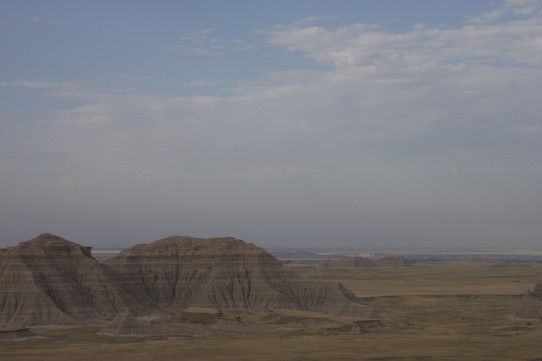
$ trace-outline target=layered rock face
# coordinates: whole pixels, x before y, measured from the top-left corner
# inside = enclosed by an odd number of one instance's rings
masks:
[[[257,312],[272,309],[293,309],[322,312],[343,316],[366,318],[380,317],[377,312],[339,284],[302,278],[284,268],[279,261],[261,248],[234,238],[202,239],[174,236],[145,245],[138,245],[123,251],[116,257],[100,264],[91,255],[90,247],[84,247],[51,234],[44,234],[11,248],[0,249],[0,325],[56,325],[77,323],[89,320],[108,319],[117,315],[138,315],[151,311],[184,308],[191,306],[219,309],[243,309]],[[126,322],[132,318],[124,316],[119,320]]]
[[[0,250],[0,324],[24,324],[31,325],[75,323],[89,319],[115,316],[118,312],[131,310],[127,307],[127,296],[111,285],[109,278],[104,267],[91,257],[90,247],[84,247],[51,234],[42,234],[36,238],[22,243],[17,246]]]
[[[123,251],[116,257],[105,262],[118,276],[119,285],[147,307],[158,307],[162,309],[192,307],[206,307],[218,309],[243,309],[255,311],[264,311],[270,309],[295,309],[322,312],[345,316],[370,318],[379,316],[377,312],[339,284],[305,279],[283,268],[278,260],[261,248],[234,238],[199,239],[190,237],[173,236],[145,245],[137,245]]]
[[[533,319],[537,319],[542,320],[542,283],[540,282],[536,285],[534,290],[525,295],[517,310],[516,311],[515,316],[519,318]]]
[[[407,267],[411,265],[404,257],[398,256],[393,256],[385,257],[377,259],[371,259],[363,257],[356,256],[338,260],[325,260],[320,263],[318,267],[325,268],[359,268],[382,267],[391,267],[398,268]]]

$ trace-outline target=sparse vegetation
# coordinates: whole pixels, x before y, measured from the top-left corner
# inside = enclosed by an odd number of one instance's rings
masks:
[[[322,329],[345,326],[355,320],[318,313],[286,310],[277,310],[270,313],[226,312],[225,317],[240,316],[248,327],[241,329],[218,328],[198,323],[178,323],[171,320],[171,314],[158,320],[172,329],[177,336],[140,338],[107,336],[95,334],[103,325],[72,328],[36,328],[32,331],[40,337],[18,341],[1,342],[0,360],[30,361],[45,360],[72,361],[76,354],[78,360],[181,360],[185,361],[218,360],[318,361],[333,360],[396,360],[401,361],[424,360],[532,360],[542,357],[539,341],[542,337],[542,324],[537,321],[517,320],[511,317],[525,288],[533,286],[542,273],[542,264],[533,263],[526,267],[489,267],[482,263],[459,262],[421,263],[405,269],[355,270],[327,270],[314,267],[297,267],[296,272],[319,279],[342,281],[360,297],[370,296],[370,302],[384,317],[385,328],[376,328],[361,334],[349,334],[323,335]],[[212,313],[214,310],[192,309],[187,311],[197,314]]]

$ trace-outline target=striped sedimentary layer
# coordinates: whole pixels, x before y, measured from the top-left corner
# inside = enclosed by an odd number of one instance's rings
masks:
[[[113,285],[105,267],[92,258],[89,247],[84,247],[51,234],[42,234],[36,238],[22,243],[17,246],[0,250],[0,324],[28,324],[28,325],[77,323],[89,319],[111,317],[119,312],[136,311],[129,308],[130,298]]]
[[[116,257],[104,262],[118,275],[123,288],[132,290],[142,304],[162,308],[207,307],[221,309],[243,309],[255,311],[263,311],[271,309],[294,309],[315,311],[354,317],[377,317],[378,315],[372,308],[357,298],[339,283],[323,282],[303,278],[284,268],[277,259],[261,248],[238,239],[229,238],[200,239],[189,237],[172,236],[146,245],[137,245],[123,251]]]
[[[264,250],[252,244],[233,238],[202,239],[174,236],[145,245],[137,245],[123,251],[116,257],[101,264],[93,258],[89,247],[84,247],[51,234],[44,234],[11,248],[0,249],[0,324],[35,325],[68,324],[100,319],[109,319],[119,314],[137,315],[152,311],[191,307],[209,307],[217,309],[240,309],[258,312],[273,309],[293,309],[322,312],[344,316],[363,318],[379,317],[377,312],[338,283],[323,282],[303,278],[284,268],[279,261]]]

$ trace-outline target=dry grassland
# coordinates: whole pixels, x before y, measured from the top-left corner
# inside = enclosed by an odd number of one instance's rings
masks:
[[[361,297],[370,297],[369,301],[384,317],[385,328],[377,328],[368,333],[354,334],[323,335],[322,330],[347,325],[354,320],[336,318],[323,314],[294,311],[278,311],[264,315],[240,314],[247,327],[239,329],[220,328],[201,323],[182,324],[169,321],[170,315],[162,315],[160,320],[170,328],[172,336],[149,338],[104,336],[96,334],[104,325],[96,325],[73,328],[32,328],[33,332],[40,337],[15,341],[0,342],[0,360],[29,361],[113,360],[117,361],[170,360],[194,361],[211,360],[325,361],[330,360],[404,361],[417,360],[485,360],[489,361],[542,359],[542,324],[537,321],[515,319],[511,317],[520,299],[516,296],[532,288],[538,279],[542,279],[542,264],[500,264],[483,261],[457,261],[438,263],[419,263],[404,269],[331,270],[312,267],[295,267],[298,273],[315,278],[340,281]],[[205,309],[187,310],[196,313],[213,312]],[[237,314],[227,313],[230,318]]]

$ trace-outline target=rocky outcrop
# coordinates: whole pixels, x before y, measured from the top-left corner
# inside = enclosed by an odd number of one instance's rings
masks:
[[[364,320],[356,321],[351,324],[339,327],[329,328],[325,328],[320,331],[324,335],[356,334],[354,335],[364,334],[370,332],[375,329],[384,327],[384,325],[380,319],[373,320]]]
[[[206,325],[210,325],[215,324],[220,317],[222,317],[222,312],[189,312],[181,310],[173,313],[169,319],[169,321],[177,323],[195,324]]]
[[[323,282],[303,278],[284,268],[278,260],[261,248],[238,239],[230,238],[199,239],[190,237],[173,236],[148,244],[135,246],[123,251],[117,256],[104,262],[119,276],[119,284],[147,307],[157,307],[164,310],[191,307],[202,307],[218,309],[244,309],[258,312],[273,309],[293,309],[322,312],[345,316],[372,318],[379,317],[377,312],[338,283]]]
[[[518,308],[515,313],[515,316],[519,318],[531,319],[535,319],[542,320],[542,282],[538,282],[535,287],[534,290],[526,294],[523,298]]]
[[[35,325],[76,323],[90,319],[113,317],[119,312],[129,311],[128,303],[129,297],[112,285],[106,270],[91,256],[90,247],[84,247],[51,234],[46,233],[26,242],[21,242],[18,246],[0,250],[0,325],[12,324]]]
[[[168,332],[167,328],[159,324],[148,321],[142,320],[128,313],[119,313],[111,322],[108,326],[102,329],[98,334],[128,336],[159,336],[166,335]]]
[[[336,260],[325,260],[320,263],[318,267],[325,268],[335,269],[354,268],[361,268],[384,267],[388,267],[399,268],[411,266],[410,262],[401,256],[393,256],[385,257],[377,259],[371,259],[364,257],[356,256],[354,257],[349,257],[344,259]]]
[[[5,340],[10,340],[23,338],[32,337],[33,335],[30,331],[30,329],[25,327],[9,326],[7,327],[0,327],[0,341]]]
[[[214,328],[232,330],[241,331],[246,329],[250,327],[249,326],[243,322],[240,316],[236,316],[234,317],[222,317],[218,318],[216,324],[215,322]]]

